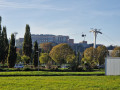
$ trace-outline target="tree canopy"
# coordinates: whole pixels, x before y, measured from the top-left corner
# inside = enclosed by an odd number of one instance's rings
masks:
[[[3,51],[2,53],[3,49],[3,43],[2,32],[1,19],[2,19],[0,15],[0,63],[2,60],[2,55]]]
[[[23,55],[29,56],[31,59],[32,47],[32,42],[30,30],[30,27],[27,23],[26,27],[26,31],[24,36],[23,49]]]
[[[38,45],[37,41],[35,41],[34,46],[34,60],[33,58],[34,63],[33,61],[35,67],[39,66],[38,65],[38,57],[39,59],[38,54],[39,54],[38,49]]]
[[[120,46],[119,48],[118,46],[114,48],[111,55],[113,56],[111,57],[120,57]]]
[[[88,48],[84,51],[84,58],[82,58],[82,62],[88,64],[86,65],[90,65],[91,69],[92,68],[97,65],[101,65],[104,64],[105,60],[106,55],[107,57],[108,52],[107,48],[104,46],[98,46],[96,49],[92,47]]]
[[[40,63],[45,64],[47,64],[50,60],[51,62],[51,58],[48,53],[41,53],[40,58],[39,56]]]
[[[51,42],[47,42],[49,43],[44,43],[40,44],[40,48],[44,50],[44,52],[50,52],[50,50],[51,50],[53,46]]]
[[[49,54],[52,59],[57,63],[61,64],[64,63],[68,63],[72,62],[75,58],[75,56],[74,52],[71,47],[67,44],[65,43],[64,43],[54,46],[50,52],[50,54]]]
[[[30,60],[30,57],[25,55],[24,54],[21,58],[22,60],[25,64],[29,64]]]
[[[8,56],[7,61],[8,59],[7,63],[8,61],[8,67],[10,68],[14,67],[14,66],[16,62],[17,54],[16,53],[15,40],[14,34],[12,34],[11,37],[11,39],[9,47]]]
[[[2,50],[3,48],[2,53],[2,64],[4,65],[7,58],[9,45],[8,42],[6,30],[6,27],[3,27],[2,36],[2,41],[3,45]]]
[[[82,62],[86,64],[88,64],[92,69],[96,64],[97,66],[97,49],[96,49],[92,47],[88,48],[84,51],[84,58],[82,58]]]
[[[100,65],[104,64],[105,60],[106,55],[107,57],[108,52],[107,48],[104,46],[98,46],[97,49],[98,56],[97,54],[98,58],[98,64]]]

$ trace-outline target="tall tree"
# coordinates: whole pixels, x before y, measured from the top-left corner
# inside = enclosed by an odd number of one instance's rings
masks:
[[[7,27],[3,27],[2,35],[3,43],[3,49],[2,53],[3,51],[2,56],[2,63],[4,67],[5,61],[7,58],[8,54],[8,50],[9,46],[7,37],[6,28]]]
[[[2,55],[3,51],[2,53],[3,49],[3,45],[2,34],[2,26],[1,25],[2,19],[1,15],[0,18],[0,63],[2,60]]]
[[[98,45],[97,50],[98,56],[97,54],[98,58],[98,65],[101,65],[105,63],[105,57],[107,56],[108,52],[107,48],[104,46],[99,46]]]
[[[10,68],[14,67],[14,66],[16,62],[17,54],[16,53],[15,40],[14,34],[12,34],[11,37],[10,45],[9,45],[8,58],[7,56],[8,67]]]
[[[90,66],[90,68],[94,68],[94,66],[96,66],[98,62],[97,61],[97,56],[98,58],[97,53],[97,49],[96,49],[92,47],[88,48],[84,51],[84,58],[82,58],[82,62],[86,65]]]
[[[1,28],[2,17],[0,15],[0,33],[1,35],[2,26]]]
[[[35,41],[34,46],[34,60],[33,58],[34,62],[34,66],[37,67],[38,65],[38,57],[39,59],[38,55],[40,53],[36,51],[38,51],[38,45],[37,41]]]
[[[27,23],[26,27],[26,31],[24,36],[23,49],[23,55],[29,56],[31,59],[32,47],[32,42],[30,30],[30,27]]]
[[[60,44],[56,46],[54,46],[50,52],[50,57],[57,63],[61,64],[65,63],[69,63],[73,62],[74,58],[75,60],[75,56],[74,52],[71,47],[67,44],[63,43],[64,44]]]

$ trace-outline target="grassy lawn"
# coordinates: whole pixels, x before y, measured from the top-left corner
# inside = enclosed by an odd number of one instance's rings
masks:
[[[120,76],[20,76],[16,77],[0,77],[0,90],[78,90],[85,89],[83,90],[94,89],[99,89],[103,90],[104,89],[111,90],[115,89],[120,90]]]
[[[102,77],[105,73],[106,72],[102,71],[97,72],[99,71],[93,72],[58,72],[44,71],[13,71],[15,72],[11,71],[13,72],[0,72],[0,76],[101,76],[102,74]]]
[[[85,89],[83,90],[95,89],[99,89],[103,90],[104,89],[111,90],[115,89],[120,90],[120,76],[104,76],[104,72],[71,72],[59,72],[41,71],[23,71],[19,71],[21,72],[15,71],[17,72],[0,72],[0,90],[78,90]]]

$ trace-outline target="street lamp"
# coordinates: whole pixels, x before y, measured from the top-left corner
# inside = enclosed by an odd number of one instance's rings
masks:
[[[14,34],[15,40],[15,47],[16,45],[16,35],[19,33],[17,32],[12,33]]]
[[[38,53],[38,72],[39,70],[39,51],[35,51]]]

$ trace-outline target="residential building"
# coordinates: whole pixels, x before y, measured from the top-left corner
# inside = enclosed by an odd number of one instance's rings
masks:
[[[31,36],[33,45],[36,40],[38,43],[38,44],[50,42],[57,44],[55,45],[62,43],[66,43],[72,46],[74,43],[74,39],[70,39],[69,36],[58,35],[46,34],[32,34]],[[19,43],[23,43],[24,39],[25,38],[19,38],[16,43],[18,43],[16,45],[20,47],[19,45],[22,45]]]

